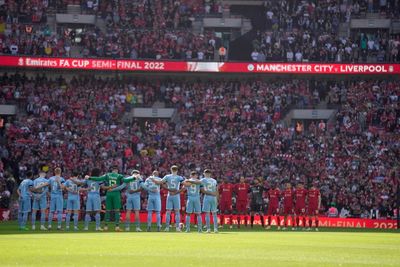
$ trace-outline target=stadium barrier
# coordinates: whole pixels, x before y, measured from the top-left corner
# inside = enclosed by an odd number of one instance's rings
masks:
[[[347,218],[341,218],[319,217],[319,227],[338,228],[352,228],[375,229],[397,229],[397,220],[381,219],[369,219]],[[147,212],[140,212],[140,219],[141,223],[147,222]],[[254,221],[254,225],[261,225],[261,221],[259,216],[255,216]],[[277,217],[272,215],[271,225],[276,226],[277,224]],[[124,211],[121,215],[121,221],[125,221],[126,215]],[[233,215],[233,224],[236,225],[237,224],[236,215]],[[225,220],[224,225],[229,223],[227,216],[225,214]],[[267,225],[268,216],[264,216],[265,225]],[[131,222],[135,221],[133,212],[131,215]],[[283,216],[280,215],[281,225],[284,225],[283,220]],[[291,217],[288,222],[288,226],[292,225]],[[153,214],[153,224],[156,220],[155,214]],[[300,227],[303,223],[302,217],[300,220]],[[248,216],[248,224],[250,224],[250,216]],[[192,223],[194,223],[194,216],[192,216]],[[218,220],[220,223],[220,216],[218,216]],[[244,221],[241,221],[241,224],[244,225]],[[173,217],[171,221],[175,221]],[[313,225],[315,225],[315,221],[313,221]],[[203,216],[203,222],[204,220],[204,214]]]
[[[42,57],[16,56],[0,56],[0,67],[37,68],[62,69],[90,70],[119,71],[154,72],[206,72],[229,73],[265,73],[288,74],[383,74],[396,75],[400,74],[400,64],[367,64],[359,64],[345,63],[341,64],[333,63],[266,63],[244,62],[219,62],[169,61],[137,60],[111,59],[68,58]]]

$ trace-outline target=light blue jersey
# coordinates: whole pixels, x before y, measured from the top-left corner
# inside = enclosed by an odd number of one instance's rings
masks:
[[[200,189],[201,185],[199,184],[191,184],[190,186],[186,188],[187,190],[187,198],[186,211],[188,214],[195,213],[199,213],[201,212],[200,197]],[[197,181],[197,179],[189,179]]]
[[[30,188],[33,187],[34,184],[32,180],[30,179],[24,179],[19,186],[19,189],[21,198],[30,198],[31,196]]]
[[[42,177],[40,177],[36,178],[33,182],[34,182],[34,187],[42,186],[43,185],[49,182],[48,181],[46,178]],[[46,186],[38,190],[38,193],[34,193],[36,194],[40,194],[47,193],[48,191],[48,187]]]
[[[79,189],[78,185],[74,183],[71,179],[68,179],[64,184],[69,190],[68,189],[67,206],[67,210],[79,210],[80,208],[80,204]]]
[[[173,190],[179,190],[180,188],[180,186],[181,182],[185,179],[181,176],[172,174],[169,174],[165,176],[164,177],[162,180],[164,182],[166,182],[168,189]]]
[[[216,212],[217,210],[217,197],[215,196],[205,194],[204,198],[203,199],[203,212]],[[218,189],[217,188],[217,182],[215,179],[211,178],[205,178],[201,179],[202,184],[201,185],[204,190],[211,193],[216,193]]]
[[[33,210],[42,210],[47,209],[47,193],[49,190],[47,186],[45,186],[38,190],[38,193],[33,193]],[[49,182],[48,181],[46,178],[42,177],[39,177],[34,180],[34,187],[42,186],[43,185]]]
[[[101,208],[100,188],[102,183],[103,182],[99,182],[91,180],[85,180],[85,183],[88,188],[88,195],[86,201],[86,211],[91,212],[96,211],[96,212],[100,210]]]
[[[134,191],[138,190],[143,187],[142,186],[143,180],[140,178],[137,179],[137,180],[130,182],[126,184],[126,191],[125,193],[127,198],[140,197],[140,191],[138,192],[133,193],[129,193],[130,190]]]
[[[57,181],[57,176],[53,176],[48,179],[48,183],[49,181],[51,195],[62,195],[62,189],[59,185]],[[65,181],[65,179],[61,177],[58,178],[60,178],[60,182],[62,185]]]
[[[31,211],[31,195],[30,188],[33,187],[33,181],[29,179],[24,179],[19,186],[20,195],[19,204],[19,212],[22,213],[26,213]]]
[[[75,183],[70,179],[63,184],[69,189],[68,192],[68,199],[78,199],[79,197],[79,189],[77,184]]]
[[[146,179],[142,187],[147,191],[148,191],[149,196],[160,196],[160,185],[155,184],[151,179],[150,177]],[[157,177],[153,177],[156,179],[161,180],[161,179]]]
[[[85,180],[85,183],[88,188],[88,195],[100,195],[100,187],[102,183],[103,182],[99,182],[90,180]]]
[[[161,207],[160,186],[154,183],[152,180],[153,177],[149,177],[145,181],[142,186],[148,193],[148,199],[147,210],[150,211],[154,211],[159,212],[161,209]],[[156,180],[160,181],[162,180],[158,177],[154,177]]]
[[[190,186],[186,188],[187,190],[187,197],[189,198],[193,198],[200,197],[200,189],[201,185],[199,184],[191,184]]]

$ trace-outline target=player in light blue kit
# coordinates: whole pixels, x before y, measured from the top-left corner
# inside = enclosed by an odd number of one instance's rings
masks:
[[[148,177],[142,185],[142,188],[146,190],[148,193],[148,199],[147,208],[148,212],[147,223],[147,232],[151,231],[152,216],[153,210],[156,214],[157,226],[157,231],[161,231],[161,218],[160,214],[161,208],[160,185],[162,183],[162,179],[157,176],[159,175],[158,171],[153,171],[152,176]]]
[[[166,175],[160,182],[154,181],[155,183],[160,185],[165,183],[167,186],[168,193],[166,207],[166,226],[165,231],[169,231],[170,220],[171,212],[173,209],[175,213],[176,231],[180,232],[181,230],[179,226],[180,218],[180,211],[181,207],[180,198],[180,183],[185,179],[181,176],[177,175],[178,168],[175,164],[171,168],[171,174]]]
[[[197,172],[193,171],[192,171],[190,175],[190,179],[184,181],[183,184],[186,188],[187,192],[186,217],[186,232],[190,232],[190,226],[191,214],[193,213],[197,215],[197,220],[198,232],[201,233],[202,231],[202,220],[201,213],[200,192],[201,182],[198,178]]]
[[[46,214],[47,204],[48,184],[48,180],[44,177],[46,177],[46,172],[42,171],[39,172],[39,177],[34,180],[34,187],[42,186],[46,186],[37,191],[37,193],[33,193],[32,215],[31,218],[32,226],[32,230],[36,230],[36,223],[37,211],[40,210],[40,230],[48,230],[45,226]]]
[[[79,189],[78,184],[84,184],[79,181],[78,180],[78,172],[74,171],[69,179],[64,183],[63,188],[68,192],[67,201],[66,227],[66,230],[69,230],[70,226],[70,221],[71,215],[73,212],[74,229],[75,231],[79,230],[78,227],[78,222],[80,207],[80,202]]]
[[[207,169],[203,173],[205,178],[201,179],[201,191],[204,195],[203,200],[203,212],[205,212],[205,217],[207,229],[207,233],[211,233],[210,226],[210,212],[213,214],[214,233],[218,233],[217,209],[217,197],[218,195],[217,182],[215,179],[211,178],[211,171]]]
[[[132,177],[136,180],[130,181],[126,184],[126,189],[125,193],[126,197],[126,214],[125,227],[125,231],[130,231],[130,220],[132,209],[135,213],[135,217],[136,231],[141,233],[140,225],[140,221],[139,212],[141,208],[141,199],[140,197],[142,189],[142,185],[143,181],[140,174],[139,170],[133,170],[131,173]],[[125,178],[124,181],[128,181]]]
[[[22,230],[29,230],[26,226],[27,221],[28,217],[28,213],[31,212],[31,196],[34,184],[32,180],[33,176],[32,172],[28,170],[27,174],[27,178],[22,181],[19,186],[17,190],[17,193],[19,197],[18,216],[19,229]]]
[[[100,223],[101,217],[100,218],[101,203],[100,190],[102,183],[102,182],[93,181],[88,179],[90,176],[86,175],[85,178],[85,185],[87,186],[86,190],[87,192],[86,205],[85,224],[84,229],[86,232],[89,228],[89,224],[91,220],[91,215],[95,216],[96,231],[103,231],[103,230],[100,226],[101,221]],[[97,168],[92,170],[92,176],[99,176],[100,174],[100,169],[97,169]]]
[[[52,226],[52,223],[54,212],[57,212],[57,217],[58,225],[56,229],[61,230],[62,219],[63,205],[63,195],[62,190],[63,184],[65,181],[63,177],[61,177],[61,168],[56,168],[54,172],[55,172],[55,176],[50,177],[48,180],[50,188],[50,208],[48,218],[48,229],[50,230]]]

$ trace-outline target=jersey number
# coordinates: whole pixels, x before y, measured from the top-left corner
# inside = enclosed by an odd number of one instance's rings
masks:
[[[92,192],[96,192],[97,190],[96,186],[93,184],[90,186],[90,191]]]
[[[131,190],[137,191],[136,190],[138,189],[138,185],[135,181],[134,183],[131,183],[130,186]]]
[[[207,191],[211,192],[213,187],[213,185],[211,184],[207,184],[205,187],[206,191]]]
[[[190,186],[190,190],[192,194],[195,194],[197,191],[197,186],[193,184]]]

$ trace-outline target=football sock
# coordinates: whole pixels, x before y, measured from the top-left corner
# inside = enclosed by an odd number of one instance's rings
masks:
[[[95,218],[96,224],[96,228],[99,228],[100,226],[100,220],[101,218],[100,213],[96,213]]]
[[[45,224],[46,214],[45,210],[42,210],[41,213],[40,222],[41,220],[41,225],[44,226]]]
[[[156,216],[157,226],[160,227],[161,227],[161,219],[160,212],[158,211],[156,211]],[[151,219],[150,222],[151,224]]]
[[[105,216],[105,224],[107,225],[110,221],[110,211],[106,211]]]
[[[189,231],[190,229],[190,218],[191,216],[190,215],[186,215],[186,230]]]
[[[59,227],[61,227],[62,221],[62,211],[59,211],[57,215],[58,228]]]
[[[312,225],[312,218],[309,218],[309,226],[311,229]]]
[[[210,213],[208,213],[210,212],[206,213],[205,218],[207,229],[208,230],[210,230]]]
[[[150,227],[151,226],[152,218],[152,211],[150,210],[148,211],[147,222],[147,226]]]
[[[175,212],[175,223],[176,227],[179,227],[180,219],[180,212]]]
[[[166,213],[166,227],[168,228],[170,225],[170,218],[171,220],[170,216],[171,214],[170,213],[172,212],[168,211]]]
[[[89,223],[91,220],[91,218],[89,214],[87,213],[86,212],[85,219],[85,228],[88,228],[89,224]]]
[[[74,227],[77,227],[78,225],[78,217],[79,219],[78,213],[74,213],[73,217],[74,223]]]
[[[245,218],[245,225],[247,228],[248,224],[248,216],[243,217]]]
[[[220,224],[223,226],[225,222],[225,217],[222,213],[220,216]]]
[[[216,231],[218,228],[218,222],[217,213],[215,213],[217,212],[213,213],[213,218],[214,230]]]
[[[260,218],[262,227],[266,226],[265,225],[264,218],[265,217],[260,215]]]
[[[53,218],[53,212],[49,212],[48,217],[48,225],[51,226]]]
[[[28,212],[24,212],[22,217],[22,221],[21,226],[24,227],[25,227],[28,219]]]
[[[202,219],[201,215],[197,215],[197,220],[198,230],[201,231],[202,225]]]
[[[277,224],[280,228],[281,224],[280,216],[277,216]]]
[[[316,221],[316,228],[320,227],[319,226],[319,220],[317,216]]]
[[[250,218],[251,227],[253,227],[254,220],[254,216],[252,214]]]
[[[35,225],[36,221],[37,212],[32,212],[31,217],[31,221],[32,225]]]
[[[135,223],[137,228],[141,227],[140,226],[140,218],[139,214],[136,214],[135,212]]]
[[[119,226],[120,220],[120,211],[115,211],[115,222],[116,226]]]
[[[66,227],[69,228],[70,224],[70,219],[71,215],[72,214],[68,213],[66,215]]]
[[[125,223],[125,227],[127,228],[130,227],[130,213],[126,213]]]

